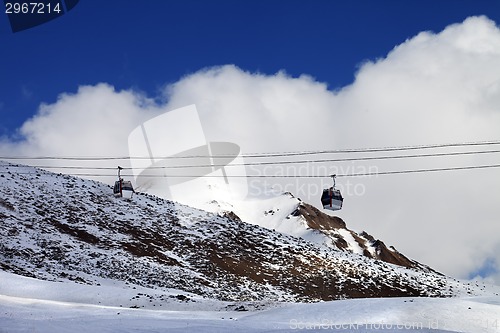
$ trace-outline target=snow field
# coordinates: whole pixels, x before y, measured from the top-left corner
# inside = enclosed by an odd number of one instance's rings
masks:
[[[500,332],[500,297],[426,298],[399,298],[355,299],[315,303],[285,303],[267,304],[233,303],[210,300],[176,290],[149,289],[104,279],[99,286],[44,281],[23,277],[10,273],[0,272],[0,332],[45,332],[50,333],[69,332],[259,332],[335,331],[348,332],[354,331],[359,332],[385,331],[400,332]],[[146,297],[132,299],[138,295],[155,295],[155,305]],[[185,301],[184,296],[193,301]],[[157,305],[162,302],[162,309]],[[145,308],[134,308],[141,305]],[[238,309],[250,311],[234,311]],[[168,297],[173,295],[182,297]]]

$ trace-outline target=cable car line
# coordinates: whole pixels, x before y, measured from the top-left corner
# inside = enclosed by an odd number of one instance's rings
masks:
[[[372,148],[346,149],[328,150],[306,151],[263,153],[256,153],[242,154],[241,157],[246,158],[259,158],[295,156],[321,154],[348,153],[363,153],[384,152],[428,149],[475,146],[481,146],[500,145],[500,140],[496,141],[467,142],[461,143],[433,144],[425,145],[403,146],[384,147]],[[229,155],[187,155],[183,156],[100,156],[88,156],[84,157],[68,156],[0,156],[0,159],[21,160],[72,160],[81,161],[104,160],[121,160],[136,159],[140,160],[145,159],[176,159],[199,158],[230,158],[235,156]]]
[[[421,154],[409,155],[380,156],[368,157],[344,158],[332,159],[310,160],[288,161],[277,161],[255,162],[228,164],[223,164],[189,165],[149,167],[148,169],[172,169],[187,168],[210,167],[244,166],[273,165],[294,164],[315,163],[338,162],[348,162],[357,161],[378,160],[399,159],[410,158],[433,157],[453,156],[481,154],[500,153],[500,150],[490,150],[488,151],[456,152],[444,153]],[[131,170],[135,168],[123,168]]]
[[[458,167],[436,168],[405,170],[397,170],[367,173],[336,174],[336,178],[345,177],[363,177],[385,175],[401,174],[424,173],[428,172],[451,171],[464,170],[481,169],[500,168],[500,164],[492,164],[488,165],[479,165]],[[144,175],[140,177],[157,178],[165,178],[169,177],[174,178],[186,178],[201,177],[218,178],[222,177],[237,178],[320,178],[331,177],[328,175],[225,175],[227,176],[219,175],[206,175],[202,176],[198,175]],[[76,176],[99,177],[115,177],[115,175],[109,174],[74,173],[70,175]],[[32,175],[35,173],[25,172],[22,172],[14,174],[18,175]],[[8,174],[10,171],[0,171],[0,174]],[[133,177],[133,175],[123,175],[127,177]]]
[[[256,154],[252,154],[244,155],[244,157],[271,157],[294,156],[320,154],[347,153],[361,153],[384,152],[401,151],[410,150],[433,149],[440,148],[459,147],[491,145],[499,145],[500,141],[484,141],[482,142],[452,143],[446,144],[417,145],[415,146],[402,146],[371,148],[347,149],[327,150],[296,152],[268,153]]]
[[[162,160],[197,158],[210,158],[210,164],[200,165],[185,165],[149,166],[146,170],[154,169],[207,168],[222,168],[222,174],[175,175],[141,174],[138,177],[149,178],[219,178],[224,177],[227,183],[227,178],[325,178],[327,175],[293,175],[285,174],[233,175],[225,173],[223,167],[232,166],[283,165],[290,164],[346,162],[414,158],[474,155],[500,153],[500,150],[458,151],[395,155],[371,156],[320,159],[254,162],[226,164],[214,164],[214,158],[223,158],[233,160],[239,156],[249,158],[269,158],[342,153],[386,153],[400,151],[421,150],[428,149],[499,145],[500,141],[484,141],[482,142],[474,142],[392,147],[352,149],[326,150],[293,152],[240,154],[236,156],[232,155],[212,155],[208,149],[209,156],[178,156],[154,157],[150,156],[132,157],[114,157],[110,156],[94,157],[48,156],[0,156],[0,160],[49,160],[94,161],[129,160],[135,159]],[[335,211],[342,209],[343,199],[341,192],[335,188],[335,178],[354,177],[368,177],[386,175],[423,173],[494,168],[500,168],[500,164],[490,164],[488,165],[478,165],[453,167],[380,171],[330,175],[333,180],[333,186],[323,190],[321,202],[324,209]],[[113,189],[114,196],[128,199],[132,198],[134,191],[131,181],[125,180],[121,177],[121,170],[134,170],[134,168],[118,166],[118,179],[115,183]],[[100,170],[109,170],[116,168],[104,167],[64,166],[34,166],[43,169]],[[111,175],[94,173],[75,173],[71,176],[94,177],[111,177]],[[36,172],[23,172],[13,173],[17,175],[40,175]],[[6,174],[12,174],[12,171],[0,171],[2,177]],[[18,165],[0,165],[0,167],[15,167]]]
[[[191,168],[214,167],[243,166],[274,165],[294,164],[315,163],[340,162],[366,161],[371,160],[382,160],[397,159],[414,158],[433,157],[456,156],[500,153],[500,150],[488,150],[486,151],[451,152],[445,153],[413,154],[414,155],[395,155],[363,157],[345,158],[332,159],[310,160],[286,161],[249,162],[247,163],[223,164],[211,164],[189,165],[159,166],[153,166],[147,168],[149,169],[170,169]],[[94,167],[72,166],[55,166],[31,165],[43,169],[63,169],[86,170],[115,170],[117,167]],[[122,170],[132,170],[138,168],[127,167],[123,167]]]

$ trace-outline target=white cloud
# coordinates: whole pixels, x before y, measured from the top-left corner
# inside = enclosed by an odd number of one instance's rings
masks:
[[[42,104],[36,115],[25,122],[19,130],[16,136],[23,139],[13,141],[6,138],[0,138],[0,155],[21,156],[85,156],[89,157],[102,156],[128,156],[127,138],[130,131],[140,123],[149,118],[164,111],[149,99],[140,94],[130,91],[115,91],[112,86],[105,84],[100,84],[93,86],[81,86],[75,94],[61,94],[55,104]],[[32,164],[53,166],[63,164],[67,166],[97,166],[95,161],[84,162],[80,161],[45,161],[33,161]],[[116,167],[117,163],[128,165],[123,161],[99,162],[98,167]],[[103,173],[97,170],[73,170],[74,173]],[[67,169],[60,172],[68,172]]]
[[[27,143],[20,148],[50,155],[83,155],[87,156],[117,154],[127,154],[126,142],[119,144],[123,137],[123,133],[129,132],[140,120],[144,118],[154,105],[143,97],[132,92],[127,91],[117,92],[110,86],[105,84],[101,84],[94,86],[81,86],[75,95],[65,94],[60,95],[56,104],[42,105],[37,115],[23,124],[19,132],[26,138]]]
[[[81,155],[90,156],[127,155],[127,136],[135,126],[165,111],[192,104],[197,105],[204,131],[208,141],[231,141],[240,145],[244,153],[350,148],[478,141],[498,139],[500,131],[500,31],[493,22],[484,17],[472,17],[460,24],[451,25],[440,33],[423,32],[394,48],[385,58],[367,62],[360,67],[353,84],[335,92],[308,76],[293,78],[282,72],[272,75],[249,73],[231,65],[202,70],[183,78],[165,89],[165,104],[157,105],[144,96],[132,91],[117,91],[105,84],[81,87],[76,94],[62,94],[55,104],[41,106],[36,116],[26,122],[19,132],[26,140],[19,142],[2,141],[0,152],[20,155]],[[500,180],[497,169],[386,176],[367,178],[339,178],[338,183],[347,195],[344,209],[338,213],[353,228],[366,230],[414,258],[454,276],[466,277],[481,267],[485,258],[495,258],[499,261],[500,208],[497,202],[500,195]],[[266,172],[327,174],[333,168],[344,174],[370,167],[380,171],[499,163],[498,154],[479,156],[341,163],[322,165],[311,164],[284,170],[269,167]],[[317,204],[319,190],[329,179],[276,180],[275,185],[298,194],[303,199]],[[114,167],[115,161],[106,164]]]
[[[281,72],[271,76],[247,73],[234,66],[224,66],[198,72],[179,81],[168,89],[170,103],[171,107],[178,107],[195,102],[207,135],[213,140],[226,140],[230,138],[244,147],[246,151],[262,151],[264,142],[266,151],[294,146],[293,150],[310,149],[308,141],[311,133],[317,132],[318,127],[327,128],[321,121],[321,117],[328,116],[324,113],[331,107],[333,96],[326,88],[325,84],[319,83],[307,76],[292,78]]]

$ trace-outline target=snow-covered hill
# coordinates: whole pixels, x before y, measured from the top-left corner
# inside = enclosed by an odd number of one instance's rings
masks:
[[[204,332],[208,333],[239,332],[253,333],[258,332],[334,331],[339,332],[437,332],[481,332],[496,333],[500,328],[500,297],[436,298],[387,298],[355,299],[305,304],[231,303],[204,299],[174,290],[150,289],[118,282],[104,281],[101,286],[42,281],[0,271],[0,332],[78,333],[83,332]]]
[[[332,239],[337,239],[337,246],[324,246],[293,235],[282,233],[285,227],[278,225],[265,227],[246,223],[235,217],[219,215],[177,204],[147,194],[135,195],[131,201],[114,198],[108,185],[61,174],[55,174],[34,168],[0,162],[0,268],[5,271],[39,279],[54,281],[72,281],[83,284],[98,285],[105,279],[151,288],[170,288],[214,299],[230,301],[309,301],[364,297],[484,295],[488,294],[484,287],[468,285],[434,272],[422,266],[406,268],[371,258],[369,247],[361,254],[338,250],[341,243],[351,247],[354,242],[342,241],[337,235],[349,232],[345,227],[328,229],[322,216],[314,217],[315,212],[309,205],[299,204],[292,213],[280,220],[307,224],[311,230],[323,229],[334,234]],[[375,250],[376,242],[367,236],[357,235],[365,243]],[[279,204],[274,211],[274,215],[287,211]],[[295,199],[288,195],[276,200],[290,200]],[[342,220],[331,220],[340,226]]]

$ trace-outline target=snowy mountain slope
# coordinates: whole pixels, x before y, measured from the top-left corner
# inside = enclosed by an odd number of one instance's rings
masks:
[[[50,173],[39,169],[0,162],[0,268],[5,271],[45,280],[66,281],[94,285],[100,284],[102,279],[119,281],[150,288],[172,288],[214,299],[232,301],[304,301],[327,300],[358,297],[413,296],[451,296],[461,294],[482,295],[487,293],[483,287],[468,285],[418,267],[409,269],[345,251],[340,251],[244,222],[173,203],[150,195],[137,195],[130,201],[114,198],[108,185],[65,175]]]
[[[228,198],[222,191],[214,190],[215,186],[207,186],[205,192],[197,190],[196,198],[192,197],[185,202],[194,202],[199,208],[224,215],[235,216],[244,221],[266,228],[304,239],[322,246],[362,255],[367,257],[410,268],[415,268],[435,272],[428,267],[406,257],[391,246],[387,247],[384,242],[375,238],[364,231],[359,233],[347,228],[346,224],[341,218],[329,215],[295,197],[290,193],[274,194],[270,193],[264,196],[249,199],[242,201]],[[156,193],[161,196],[161,192]]]
[[[403,332],[498,332],[500,321],[500,297],[430,298],[414,298],[356,299],[304,304],[261,304],[259,308],[204,299],[189,300],[173,297],[177,291],[143,288],[118,282],[109,282],[100,286],[79,285],[69,282],[51,282],[22,277],[11,273],[0,272],[0,332],[108,332],[291,332],[299,330],[315,331],[366,332],[380,331]]]
[[[256,193],[248,194],[243,200],[240,193],[236,195],[217,179],[207,178],[199,181],[188,190],[178,191],[173,198],[169,187],[160,180],[157,184],[153,179],[148,180],[147,192],[168,200],[172,198],[181,203],[224,216],[228,216],[275,231],[298,237],[322,246],[359,254],[407,267],[419,267],[423,269],[429,269],[404,257],[394,249],[385,247],[383,243],[364,232],[359,234],[347,228],[345,223],[340,218],[327,215],[319,210],[295,197],[290,193],[277,193],[273,191],[265,191],[252,186]]]

